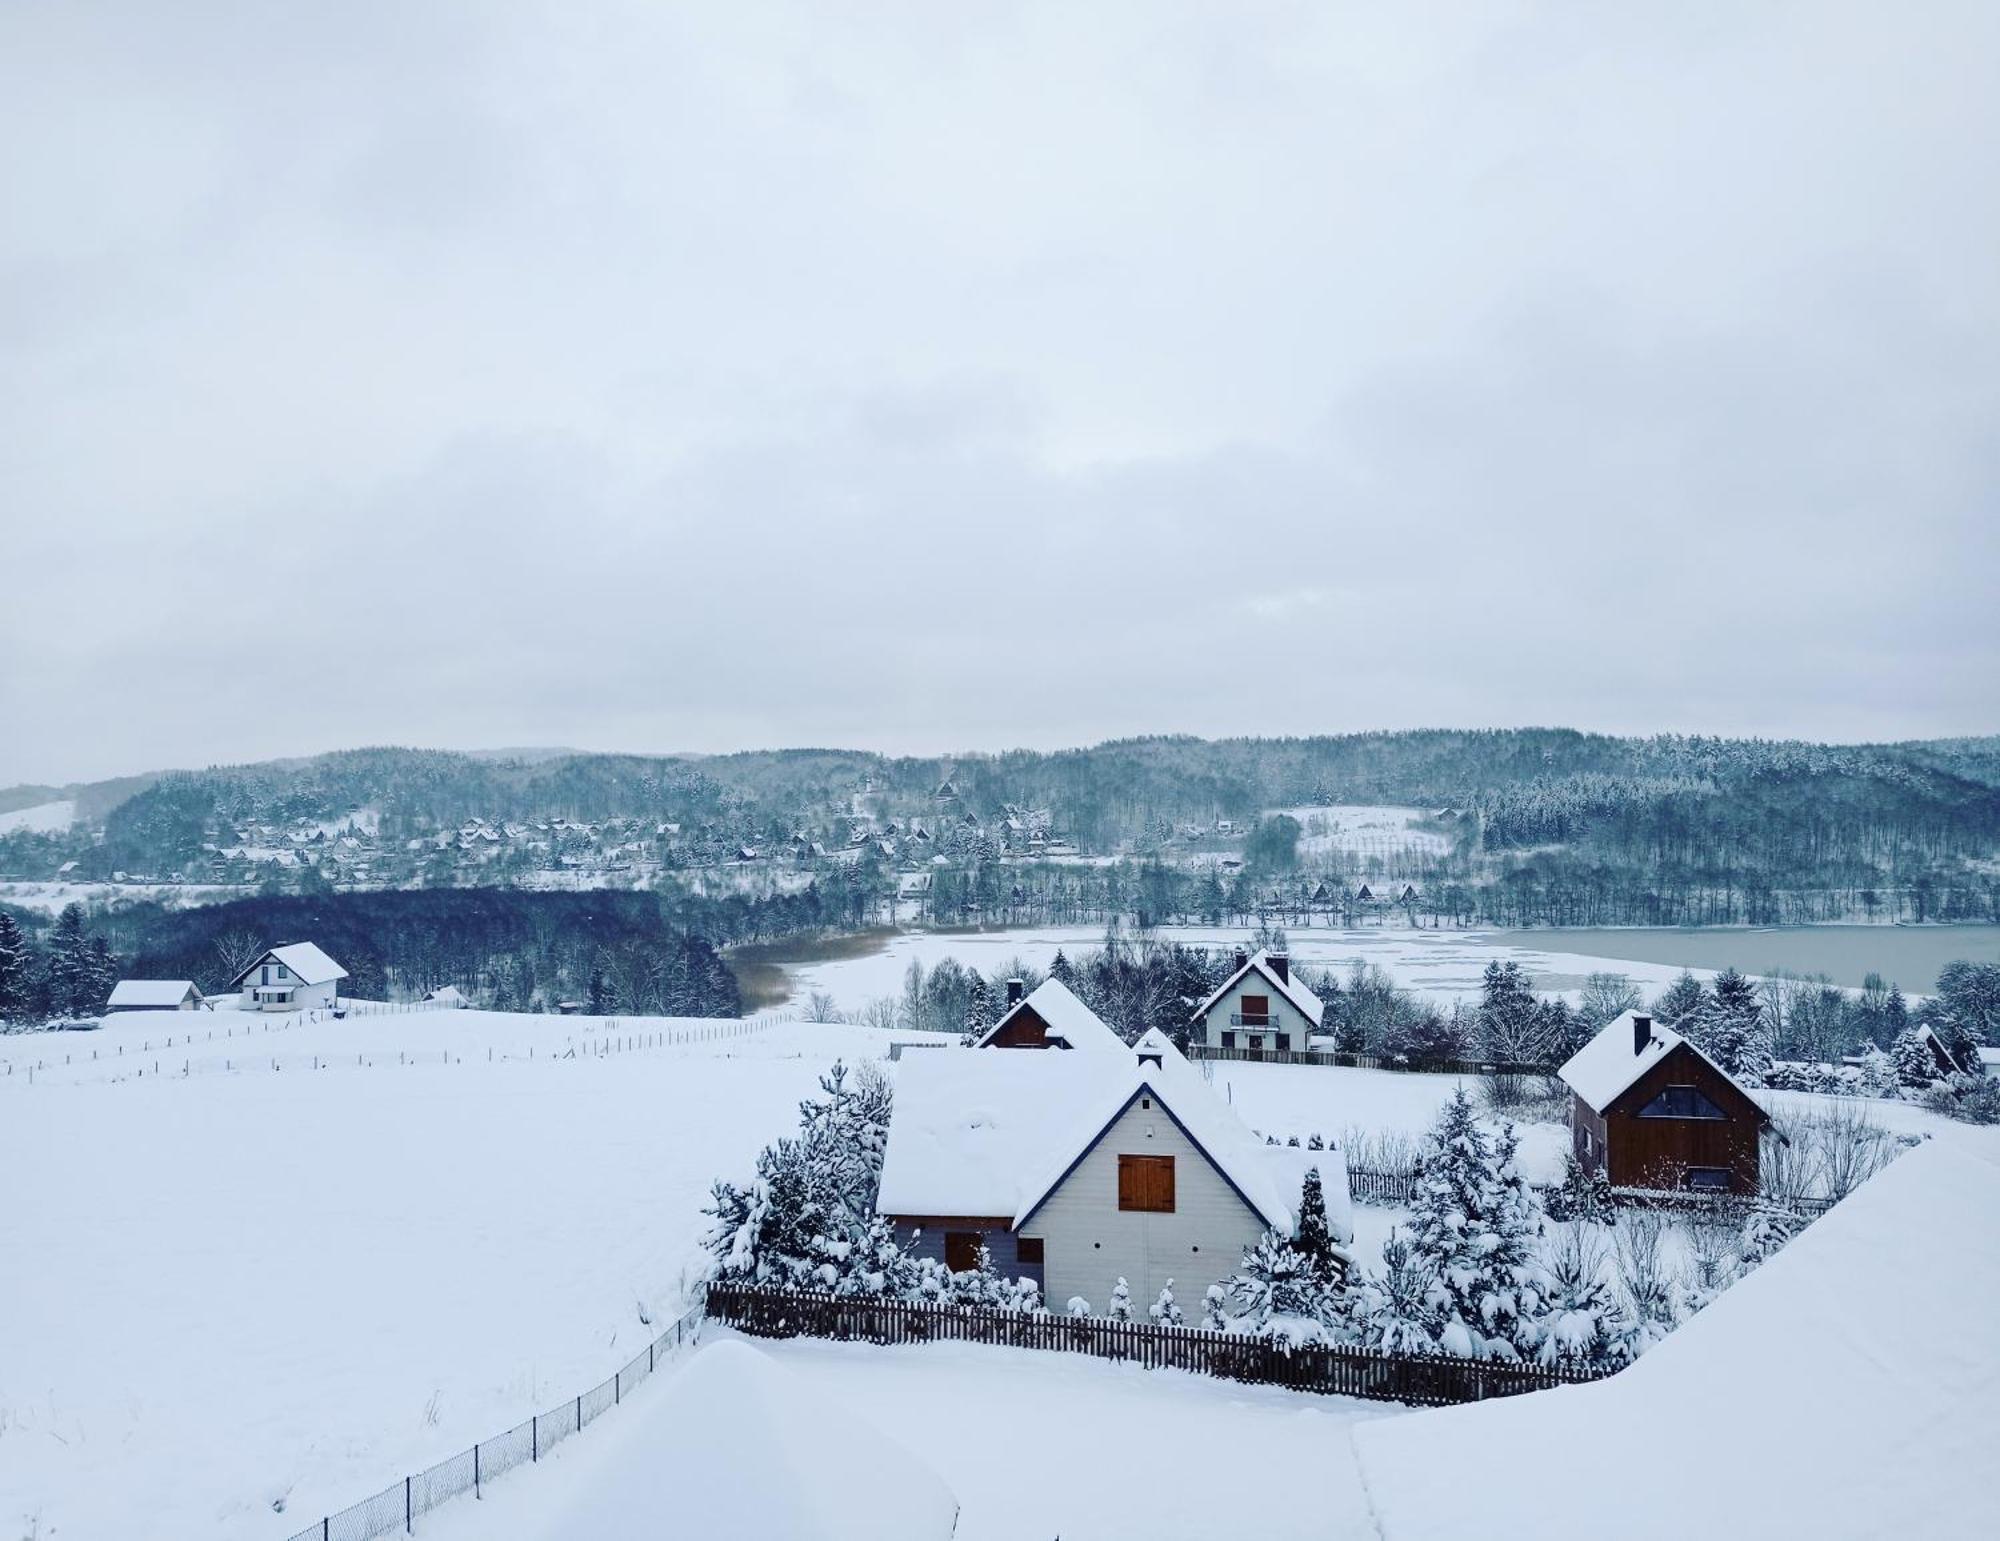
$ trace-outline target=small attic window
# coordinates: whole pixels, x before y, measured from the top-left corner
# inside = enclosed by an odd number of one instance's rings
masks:
[[[1151,1110],[1152,1105],[1150,1097],[1142,1097],[1141,1105],[1143,1110]]]

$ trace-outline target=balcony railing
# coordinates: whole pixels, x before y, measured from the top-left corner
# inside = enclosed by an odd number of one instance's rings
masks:
[[[1229,1020],[1231,1027],[1243,1027],[1259,1029],[1270,1029],[1279,1025],[1279,1018],[1273,1014],[1255,1014],[1231,1013]]]

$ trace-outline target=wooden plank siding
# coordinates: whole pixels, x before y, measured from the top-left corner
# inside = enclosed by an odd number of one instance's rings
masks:
[[[898,1243],[913,1255],[950,1266],[952,1261],[947,1255],[947,1236],[951,1233],[976,1232],[989,1249],[996,1272],[1004,1278],[1028,1277],[1040,1288],[1045,1288],[1044,1265],[1039,1257],[1022,1257],[1021,1242],[1040,1239],[1032,1233],[1018,1238],[1012,1231],[1012,1217],[970,1216],[884,1216],[892,1223]]]
[[[1585,1129],[1598,1136],[1605,1154],[1598,1164],[1616,1188],[1670,1189],[1683,1187],[1689,1167],[1717,1168],[1730,1173],[1727,1193],[1750,1196],[1758,1191],[1761,1177],[1760,1132],[1767,1119],[1761,1107],[1728,1077],[1686,1044],[1680,1042],[1597,1115],[1572,1096],[1572,1134],[1580,1149]],[[1639,1112],[1670,1086],[1691,1086],[1724,1112],[1724,1119],[1639,1117]]]
[[[991,1048],[1011,1048],[1046,1049],[1054,1047],[1047,1039],[1048,1024],[1033,1007],[1024,1004],[1011,1010],[1013,1014],[984,1046]]]

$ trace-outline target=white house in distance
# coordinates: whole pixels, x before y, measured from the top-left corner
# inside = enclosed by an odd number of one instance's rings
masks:
[[[333,1008],[338,1002],[338,984],[349,973],[314,944],[302,941],[269,949],[231,980],[230,989],[242,991],[242,1008],[267,1011]]]
[[[192,980],[170,980],[124,979],[115,985],[108,999],[106,1011],[116,1013],[137,1010],[169,1010],[190,1011],[202,1008],[208,1003]]]
[[[1171,1278],[1180,1299],[1192,1302],[1238,1268],[1243,1250],[1269,1230],[1293,1231],[1306,1170],[1319,1168],[1332,1231],[1343,1242],[1353,1236],[1347,1172],[1342,1152],[1264,1145],[1156,1029],[1121,1053],[992,1053],[954,1047],[901,1060],[877,1206],[906,1245],[956,1271],[972,1269],[983,1243],[1002,1276],[1033,1278],[1056,1310],[1078,1295],[1101,1309],[1123,1277],[1135,1302],[1152,1300]]]
[[[1320,1028],[1324,1006],[1315,993],[1290,975],[1288,955],[1264,950],[1250,957],[1239,951],[1231,975],[1192,1015],[1192,1039],[1213,1048],[1289,1051],[1308,1050],[1310,1034]]]

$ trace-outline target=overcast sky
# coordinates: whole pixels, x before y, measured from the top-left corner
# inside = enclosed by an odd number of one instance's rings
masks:
[[[1860,738],[2000,729],[2000,5],[947,5],[33,4],[0,9],[0,781],[55,780],[379,743],[671,750],[827,743],[915,752],[1077,743],[1139,732],[1284,733],[1523,723]]]

